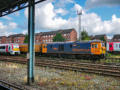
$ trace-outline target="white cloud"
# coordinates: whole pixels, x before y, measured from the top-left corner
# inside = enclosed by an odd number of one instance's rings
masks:
[[[22,34],[28,34],[28,30],[24,30],[23,29]]]
[[[113,37],[113,35],[107,35],[107,39],[112,39]]]
[[[35,16],[36,20],[36,26],[37,30],[54,30],[70,28],[75,28],[78,32],[78,18],[77,16],[68,18],[69,19],[65,19],[61,17],[58,17],[57,12],[55,12],[56,9],[55,8],[51,2],[44,4],[44,6],[38,5],[36,7],[36,18]],[[95,13],[86,13],[83,9],[83,13],[81,17],[82,30],[84,26],[84,28],[90,35],[103,34],[110,34],[108,35],[120,33],[119,31],[120,25],[120,18],[117,18],[116,15],[112,15],[111,20],[107,20],[103,21],[100,16]],[[76,4],[75,3],[73,7],[71,7],[75,10],[74,11],[83,8],[80,5]],[[27,12],[27,8],[25,11],[25,15],[27,18],[28,13]]]
[[[60,8],[55,10],[56,14],[57,14],[65,15],[69,12],[61,8]]]
[[[115,34],[120,33],[119,31],[120,25],[119,26],[120,22],[120,18],[117,18],[116,15],[113,15],[111,20],[102,21],[100,17],[96,14],[94,13],[89,13],[91,14],[86,14],[82,16],[82,26],[85,26],[86,27],[88,32],[91,34]]]
[[[75,4],[74,7],[74,8],[77,12],[78,9],[78,11],[82,10],[82,8],[79,4]]]
[[[10,22],[7,27],[8,28],[11,30],[16,28],[17,26],[17,24],[13,22]]]
[[[54,5],[49,1],[47,2],[46,2],[36,5],[35,22],[36,26],[37,32],[44,30],[53,30],[64,29],[75,28],[78,32],[78,18],[75,12],[78,10],[82,9],[84,11],[82,11],[83,13],[81,17],[81,21],[82,28],[83,30],[83,26],[90,35],[102,34],[106,34],[110,35],[115,34],[120,34],[119,30],[120,28],[120,18],[118,18],[115,14],[111,16],[111,20],[107,20],[103,21],[100,16],[95,13],[86,13],[86,11],[78,4],[74,3],[74,6],[69,9],[69,12],[62,8],[58,8],[56,9]],[[14,22],[9,22],[6,24],[2,24],[4,23],[0,22],[0,35],[7,35],[12,34],[14,29],[18,28],[18,25]],[[59,16],[58,14],[70,15],[71,12],[73,14],[74,11],[74,17],[68,17],[68,19],[64,19],[64,18]],[[25,27],[23,31],[22,29],[22,33],[25,34],[27,33],[27,29]],[[25,10],[25,15],[27,19],[28,17],[28,12],[26,8]],[[70,3],[73,3],[72,0],[66,0]],[[5,17],[6,19],[10,19],[9,17]],[[65,0],[62,2],[64,2],[68,3]],[[70,11],[73,10],[72,12]],[[97,0],[93,0],[95,1]]]
[[[66,23],[66,20],[65,20],[60,17],[56,17],[56,14],[54,10],[54,5],[53,7],[52,3],[49,3],[45,4],[45,5],[41,7],[40,5],[40,8],[38,4],[36,7],[36,16],[35,14],[36,18],[36,27],[39,29],[58,29],[59,28]],[[28,16],[28,12],[26,8],[25,13],[26,18]]]
[[[86,5],[85,5],[87,9],[100,6],[114,6],[118,5],[116,6],[120,5],[120,0],[87,0],[86,3]]]
[[[14,33],[11,31],[14,30],[17,26],[17,24],[13,22],[10,22],[7,24],[6,25],[1,22],[0,23],[0,36],[4,36],[3,35],[7,36]]]

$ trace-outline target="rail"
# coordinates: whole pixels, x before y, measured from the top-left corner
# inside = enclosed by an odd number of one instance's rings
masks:
[[[0,84],[4,87],[9,88],[4,90],[27,90],[24,86],[16,85],[14,84],[16,83],[13,84],[3,80],[0,80]]]
[[[36,59],[36,61],[35,65],[40,66],[55,68],[60,69],[71,70],[83,72],[92,73],[104,75],[114,76],[116,77],[120,77],[120,66],[112,65],[97,64],[87,63],[83,63],[76,61],[77,62],[73,61],[69,61],[53,60],[49,60],[48,59],[49,58],[43,58],[41,59]],[[12,62],[25,64],[27,63],[27,59],[24,59],[21,57],[22,58],[18,57],[20,58],[16,57],[12,58],[9,57],[5,58],[5,57],[0,59],[3,61],[7,61]],[[46,59],[48,60],[46,60],[44,59]]]

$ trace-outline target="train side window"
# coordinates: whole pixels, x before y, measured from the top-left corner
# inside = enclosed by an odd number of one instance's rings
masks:
[[[50,45],[50,49],[51,48],[54,46]]]
[[[10,46],[9,49],[10,51]]]
[[[120,45],[119,43],[119,47],[120,49]]]
[[[0,49],[5,49],[5,46],[0,46]]]
[[[110,48],[112,48],[112,45],[110,43]]]
[[[117,43],[116,45],[116,49],[118,47]]]
[[[80,45],[76,45],[79,47],[80,49]]]
[[[72,48],[72,44],[70,44],[70,48]]]
[[[62,51],[64,51],[64,45],[61,46]]]
[[[64,51],[64,45],[59,45],[59,51]]]

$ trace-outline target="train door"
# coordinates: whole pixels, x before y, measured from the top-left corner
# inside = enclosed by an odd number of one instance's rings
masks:
[[[110,43],[109,44],[109,51],[113,51],[113,42],[112,42]]]
[[[6,52],[8,52],[8,45],[6,45]]]
[[[47,44],[42,44],[42,53],[47,53]]]
[[[8,45],[8,46],[8,50],[10,53],[11,49],[10,45]]]
[[[57,50],[61,51],[64,51],[64,45],[60,44],[62,45],[59,45],[59,49]]]
[[[99,54],[100,52],[100,47],[98,43],[91,43],[91,53],[94,54]]]

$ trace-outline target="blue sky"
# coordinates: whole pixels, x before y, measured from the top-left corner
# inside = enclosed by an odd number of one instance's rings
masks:
[[[64,29],[75,28],[77,32],[78,30],[78,21],[77,10],[81,10],[82,8],[83,15],[82,13],[81,19],[82,31],[83,29],[83,28],[90,34],[88,35],[104,34],[111,36],[114,34],[120,34],[119,27],[120,29],[120,0],[48,0],[44,2],[36,5],[36,14],[35,18],[36,18],[35,22],[36,24],[35,28],[36,32],[44,32],[53,30]],[[1,18],[0,19],[0,31],[1,35],[0,36],[13,34],[20,33],[27,33],[27,17],[28,13],[27,12],[27,8],[22,10],[6,16]]]

